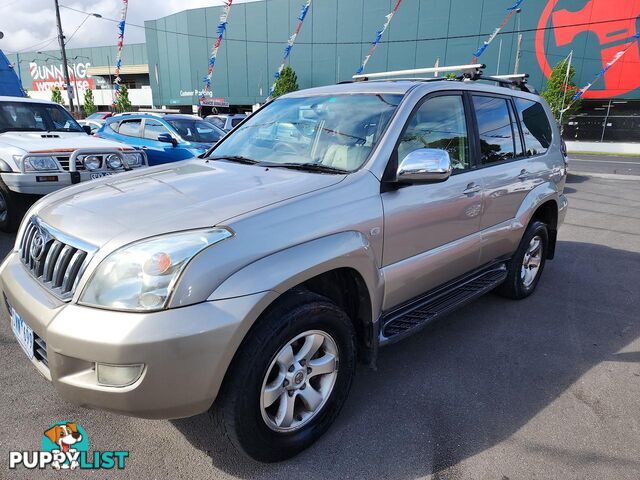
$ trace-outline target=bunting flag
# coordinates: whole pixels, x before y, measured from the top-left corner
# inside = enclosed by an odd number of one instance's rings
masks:
[[[220,16],[216,31],[216,40],[214,43],[209,60],[208,67],[208,72],[204,79],[204,88],[200,98],[202,104],[207,94],[211,88],[211,81],[218,51],[221,45],[224,34],[228,24],[228,19],[233,0],[225,0],[222,14]]]
[[[640,40],[640,31],[630,38],[635,40],[631,42],[622,50],[618,51],[610,61],[598,72],[593,80],[575,93],[570,102],[563,111],[564,113],[571,108],[575,102],[582,98],[585,93],[616,63],[620,60],[629,49],[637,45],[637,40]]]
[[[473,64],[477,63],[479,58],[485,51],[491,43],[496,37],[499,33],[506,25],[511,18],[517,11],[525,0],[517,0],[513,5],[507,8],[507,14],[500,25],[491,33],[487,40],[485,40],[475,53],[472,62]]]
[[[277,71],[274,75],[274,82],[270,89],[269,98],[273,94],[275,87],[276,81],[279,79],[293,48],[295,41],[298,35],[301,30],[304,20],[311,6],[312,0],[308,0],[304,5],[302,5],[300,13],[298,17],[299,21],[297,27],[293,33],[289,38],[287,42],[287,46],[284,48],[283,57],[282,63]]]
[[[375,38],[370,49],[368,53],[364,58],[362,63],[355,74],[362,74],[368,62],[375,51],[390,23],[393,17],[397,11],[400,5],[402,0],[397,0],[397,1],[393,9],[389,14],[385,16],[386,20],[382,28],[376,32]]]
[[[123,0],[123,5],[121,11],[121,16],[117,26],[118,30],[117,51],[115,66],[115,79],[113,87],[114,87],[114,104],[120,92],[120,84],[121,80],[120,76],[120,72],[122,64],[122,53],[124,42],[124,37],[128,4],[128,0]]]

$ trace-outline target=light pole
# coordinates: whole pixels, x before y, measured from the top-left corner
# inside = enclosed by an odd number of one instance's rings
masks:
[[[65,81],[67,88],[67,95],[69,102],[70,110],[74,112],[73,95],[70,90],[72,88],[69,76],[68,66],[65,45],[65,41],[62,28],[58,0],[54,0],[55,8],[56,12],[56,16],[58,35],[58,39],[60,47],[62,60],[63,73]]]
[[[74,112],[73,95],[70,89],[73,89],[70,81],[66,51],[66,43],[61,24],[61,20],[58,0],[54,0],[54,2],[56,13],[56,18],[58,34],[58,39],[61,52],[63,72],[66,85],[67,85],[67,94],[69,101],[70,110]],[[101,18],[101,14],[89,13],[82,23],[90,16],[94,16],[97,18]],[[78,104],[77,112],[79,113],[79,104]]]

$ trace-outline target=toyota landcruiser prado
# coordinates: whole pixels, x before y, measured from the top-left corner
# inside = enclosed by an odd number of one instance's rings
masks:
[[[258,460],[275,461],[290,457],[313,443],[337,417],[352,383],[357,359],[373,365],[379,347],[408,336],[458,306],[494,289],[508,298],[521,299],[534,292],[546,262],[554,256],[557,230],[564,218],[568,202],[563,194],[566,170],[559,131],[545,102],[520,82],[498,79],[493,82],[437,80],[363,81],[299,91],[276,99],[256,112],[201,158],[131,172],[53,193],[33,206],[20,227],[15,246],[0,268],[1,306],[27,356],[63,397],[78,404],[147,418],[181,418],[209,410],[235,447]],[[290,134],[273,136],[274,127],[282,126]]]

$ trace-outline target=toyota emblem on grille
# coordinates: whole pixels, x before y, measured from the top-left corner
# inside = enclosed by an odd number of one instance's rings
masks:
[[[46,237],[44,232],[39,228],[38,228],[35,233],[32,240],[29,252],[30,252],[30,257],[35,261],[39,261],[43,256],[45,249],[46,241]]]

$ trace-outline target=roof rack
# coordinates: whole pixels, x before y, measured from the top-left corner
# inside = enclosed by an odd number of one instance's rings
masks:
[[[390,78],[394,77],[427,74],[431,73],[434,74],[443,73],[460,72],[466,76],[478,74],[486,67],[484,64],[466,64],[468,65],[449,66],[435,67],[394,71],[365,74],[358,74],[351,77],[356,81],[366,81],[372,79]]]
[[[503,87],[518,89],[530,93],[538,94],[535,89],[527,84],[528,74],[520,74],[485,76],[482,71],[487,66],[483,64],[466,64],[468,65],[446,66],[394,71],[365,74],[359,74],[352,77],[356,82],[380,79],[423,81],[424,82],[442,80],[450,80],[445,77],[420,78],[416,75],[427,74],[433,74],[458,72],[462,73],[454,79],[460,81],[473,81],[482,80],[494,82]]]

